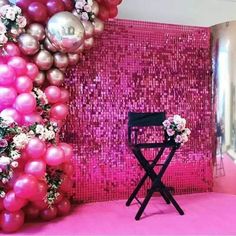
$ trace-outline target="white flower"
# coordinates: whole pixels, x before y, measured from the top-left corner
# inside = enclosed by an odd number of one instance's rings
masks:
[[[20,28],[24,28],[26,26],[27,22],[25,17],[20,15],[18,15],[16,21]]]
[[[79,9],[83,9],[83,8],[86,3],[85,1],[77,1],[75,5],[75,8]]]
[[[2,178],[2,180],[1,180],[3,184],[7,183],[8,181],[8,179],[6,178]]]
[[[13,161],[11,164],[12,167],[14,168],[18,167],[18,162],[17,161]]]
[[[6,196],[6,193],[3,191],[0,192],[0,197],[3,198]]]
[[[186,128],[185,131],[187,135],[190,135],[191,134],[191,130],[188,128]]]
[[[169,127],[171,124],[169,120],[166,120],[162,123],[165,128],[169,128]]]
[[[34,92],[32,92],[32,93],[35,98],[39,97],[38,98],[42,103],[43,105],[48,104],[48,100],[45,94],[42,90],[38,88],[34,88]]]
[[[14,10],[16,14],[21,14],[22,10],[21,12],[21,8],[17,7],[19,6],[13,5],[12,7]]]
[[[46,135],[47,138],[45,139],[50,140],[51,140],[55,138],[55,132],[50,130],[49,130],[45,132],[46,134]]]
[[[182,143],[183,141],[183,140],[181,135],[177,135],[175,138],[175,142],[178,143]]]
[[[183,131],[185,129],[185,125],[181,123],[177,124],[177,127],[178,131]]]
[[[14,28],[11,28],[10,32],[15,35],[18,35],[19,33],[17,29],[13,27]]]
[[[2,22],[1,20],[0,23],[0,34],[5,34],[6,32],[6,27]]]
[[[18,150],[14,150],[10,152],[10,155],[13,160],[16,160],[20,158],[21,156]]]
[[[167,129],[167,131],[166,131],[168,135],[169,136],[173,136],[175,133],[176,132],[172,129]]]
[[[12,21],[14,21],[16,18],[16,14],[13,8],[12,7],[8,9],[5,15],[6,18]]]
[[[93,4],[93,0],[87,0],[87,4],[90,6],[94,5]]]
[[[0,159],[0,165],[5,165],[3,166],[8,165],[11,163],[11,159],[10,158],[5,156],[1,156]]]
[[[185,133],[181,134],[181,135],[183,142],[184,143],[188,141],[188,137],[186,133]]]
[[[81,19],[84,20],[88,20],[89,18],[88,14],[85,12],[84,11],[81,15]]]
[[[91,6],[87,4],[87,5],[84,6],[84,11],[89,12],[93,11],[92,10]]]
[[[10,126],[11,124],[15,122],[12,117],[7,116],[3,116],[1,115],[2,120],[3,118],[2,125],[6,126]]]
[[[9,171],[8,175],[9,177],[10,180],[13,176],[13,171]]]
[[[174,115],[173,119],[175,124],[177,124],[181,123],[182,119],[181,116],[177,115]]]
[[[44,126],[39,124],[37,125],[35,130],[36,134],[42,134],[44,131]]]
[[[4,44],[7,43],[8,39],[5,34],[0,34],[0,44]]]
[[[10,5],[5,5],[1,7],[0,10],[0,14],[1,16],[5,16],[8,11],[11,7]]]
[[[16,148],[19,149],[23,149],[29,141],[29,137],[24,133],[22,133],[18,135],[13,138],[13,143],[14,143]]]

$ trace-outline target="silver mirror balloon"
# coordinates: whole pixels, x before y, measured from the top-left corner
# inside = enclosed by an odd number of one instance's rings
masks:
[[[46,33],[47,37],[53,46],[58,50],[62,52],[68,53],[73,52],[78,49],[83,42],[84,40],[84,35],[85,31],[83,26],[80,20],[70,12],[59,12],[51,17],[48,22],[47,24]]]
[[[233,22],[229,22],[216,25],[211,28],[212,40],[212,54],[213,70],[214,92],[214,104],[216,115],[216,125],[217,147],[217,152],[222,155],[225,151],[226,152],[236,159],[236,78],[235,80],[236,74],[236,30],[236,21]]]

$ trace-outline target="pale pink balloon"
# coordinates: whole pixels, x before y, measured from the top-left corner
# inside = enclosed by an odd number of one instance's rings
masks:
[[[29,199],[29,200],[37,194],[38,184],[38,182],[36,178],[32,175],[28,174],[23,174],[25,175],[21,175],[16,181],[14,185],[14,191],[16,195],[17,196],[25,199]]]
[[[62,216],[66,215],[70,212],[71,206],[70,201],[69,203],[68,199],[65,198],[61,200],[57,205],[57,210],[58,216]]]
[[[15,81],[16,76],[15,72],[12,67],[11,67],[7,65],[1,64],[0,67],[0,85],[7,86],[12,85]]]
[[[11,57],[8,62],[8,65],[12,67],[15,71],[17,75],[25,75],[27,71],[26,62],[23,58],[18,56],[13,56],[15,57]]]
[[[26,68],[27,66],[27,70],[26,75],[28,76],[33,80],[35,79],[39,72],[39,70],[37,66],[33,63],[27,63]]]
[[[14,232],[20,229],[24,223],[24,213],[21,209],[20,211],[14,212],[3,211],[0,216],[1,227],[3,231],[3,232],[10,233]]]
[[[52,146],[48,148],[45,155],[45,159],[46,163],[50,166],[56,166],[62,164],[64,160],[64,152],[62,148],[56,146]]]
[[[39,158],[43,156],[46,152],[46,147],[45,142],[36,137],[34,138],[32,138],[29,142],[26,147],[26,152],[29,157],[34,158]]]
[[[39,181],[38,184],[37,195],[35,195],[32,199],[31,197],[31,201],[35,202],[39,201],[44,200],[47,194],[47,191],[48,187],[45,181]]]
[[[28,204],[24,209],[25,214],[26,218],[28,221],[32,221],[38,218],[39,214],[39,209],[38,209],[32,204]]]
[[[51,85],[53,86],[49,86],[45,89],[44,93],[45,91],[45,95],[46,95],[49,102],[50,103],[56,103],[60,100],[61,96],[61,91],[59,87],[55,86]]]
[[[33,83],[31,79],[27,76],[20,76],[16,78],[15,85],[16,89],[18,93],[26,93],[31,92],[31,91],[33,87]]]
[[[35,176],[37,178],[41,178],[45,176],[46,172],[46,163],[42,160],[33,160],[28,162],[27,162],[25,166],[25,173],[27,174],[31,174]]]
[[[12,212],[18,211],[24,206],[27,204],[27,200],[26,200],[22,198],[17,197],[14,192],[15,191],[9,191],[6,195],[3,201],[4,208],[9,211]]]
[[[69,100],[69,93],[66,89],[62,88],[61,89],[61,96],[59,102],[62,103],[67,103]]]
[[[13,108],[7,108],[3,110],[2,111],[0,114],[1,117],[4,118],[8,119],[10,118],[14,120],[17,124],[21,124],[22,122],[22,116]]]
[[[23,117],[23,123],[25,126],[29,126],[36,123],[37,121],[37,123],[41,123],[42,122],[42,118],[39,114],[35,113],[31,113],[33,114],[25,115]]]
[[[73,156],[73,150],[72,146],[66,143],[59,143],[59,145],[58,145],[64,152],[65,157],[64,158],[64,162],[67,162],[71,160]]]
[[[15,43],[9,42],[5,44],[4,49],[8,56],[12,57],[16,56],[20,56],[20,52],[19,48]]]
[[[35,112],[36,106],[36,100],[34,96],[30,93],[23,93],[19,95],[18,95],[15,102],[15,108],[22,114],[26,115],[31,114],[34,110]]]
[[[57,103],[59,104],[54,104],[51,109],[50,113],[51,117],[58,120],[62,120],[65,119],[69,111],[68,112],[68,107],[67,105],[62,103]]]
[[[1,87],[0,85],[0,104],[2,108],[11,107],[15,101],[16,97],[17,97],[17,93],[15,89],[11,87]]]
[[[45,209],[40,212],[40,215],[41,219],[46,220],[44,221],[49,221],[53,219],[57,216],[57,208],[53,206],[49,208],[47,208]]]

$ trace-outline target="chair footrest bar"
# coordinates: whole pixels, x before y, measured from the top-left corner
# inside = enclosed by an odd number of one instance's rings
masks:
[[[136,197],[135,198],[135,199],[141,206],[142,202]]]

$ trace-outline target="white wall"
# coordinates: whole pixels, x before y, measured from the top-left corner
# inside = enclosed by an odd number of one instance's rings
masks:
[[[184,25],[205,26],[209,26],[220,23],[228,21],[236,20],[236,0],[123,0],[121,5],[119,7],[119,13],[118,18],[123,19],[127,19],[147,21],[157,22],[162,23],[179,24]]]

